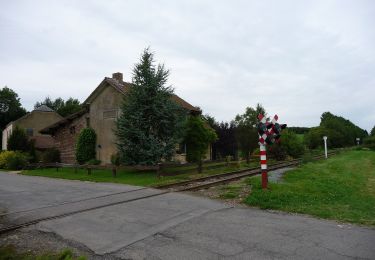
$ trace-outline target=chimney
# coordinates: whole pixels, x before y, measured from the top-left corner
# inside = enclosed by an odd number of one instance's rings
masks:
[[[114,73],[112,74],[112,78],[115,79],[120,82],[123,82],[123,74],[119,72]]]

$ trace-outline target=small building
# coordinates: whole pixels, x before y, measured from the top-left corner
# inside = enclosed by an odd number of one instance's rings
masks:
[[[55,123],[63,119],[60,115],[46,105],[41,105],[30,112],[14,121],[10,122],[5,128],[2,133],[2,150],[7,150],[7,141],[13,130],[16,126],[22,129],[24,129],[27,136],[34,141],[35,148],[41,150],[53,147],[54,146],[54,142],[53,138],[49,135],[40,133],[39,131],[47,126]]]
[[[115,120],[119,115],[121,105],[123,101],[123,97],[132,86],[131,83],[124,82],[122,73],[114,73],[111,78],[105,77],[102,81],[83,103],[83,109],[76,113],[50,125],[41,130],[41,133],[52,135],[54,139],[56,148],[60,150],[61,160],[64,163],[75,163],[75,145],[80,131],[84,128],[89,126],[94,129],[97,135],[97,146],[96,150],[97,158],[104,164],[109,164],[111,156],[117,153],[116,138],[113,130],[115,129]],[[173,100],[191,113],[200,113],[199,108],[195,107],[176,95],[172,95]],[[184,163],[185,159],[184,149],[175,149],[180,151],[176,153],[175,159]]]

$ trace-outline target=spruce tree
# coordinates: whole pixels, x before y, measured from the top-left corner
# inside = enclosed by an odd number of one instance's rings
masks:
[[[170,159],[174,153],[176,145],[180,140],[182,126],[184,115],[183,109],[170,99],[174,91],[170,86],[166,86],[169,74],[169,71],[165,69],[164,65],[155,66],[153,55],[148,49],[145,49],[138,64],[136,64],[133,70],[132,86],[124,97],[120,116],[116,122],[116,128],[117,144],[121,162],[126,164],[133,165],[137,164],[146,165],[155,165],[163,159]]]

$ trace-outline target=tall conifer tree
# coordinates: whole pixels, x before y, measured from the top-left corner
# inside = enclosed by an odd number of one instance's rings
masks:
[[[124,100],[121,109],[121,114],[116,123],[116,127],[117,145],[122,163],[133,165],[137,164],[148,165],[153,165],[159,162],[163,159],[170,159],[174,153],[176,145],[180,140],[184,114],[183,109],[179,106],[171,99],[174,90],[170,86],[166,86],[169,74],[169,71],[165,69],[164,65],[155,66],[153,55],[148,49],[145,49],[140,59],[139,63],[134,66],[133,73],[132,85]]]

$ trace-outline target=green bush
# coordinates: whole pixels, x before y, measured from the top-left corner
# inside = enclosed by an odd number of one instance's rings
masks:
[[[281,147],[285,150],[286,154],[294,158],[298,158],[302,156],[304,153],[304,149],[305,151],[304,145],[301,139],[293,132],[287,129],[282,132],[280,143]]]
[[[277,143],[272,144],[274,145],[268,146],[268,153],[276,159],[276,160],[281,161],[286,159],[287,155],[287,153],[284,147]]]
[[[0,154],[0,168],[4,169],[7,161],[10,156],[14,156],[15,155],[15,151],[2,151]]]
[[[111,157],[111,163],[116,166],[119,166],[120,164],[120,157],[118,153],[114,154],[112,154]]]
[[[86,162],[86,163],[90,165],[98,165],[102,162],[101,161],[96,159],[92,159]]]
[[[320,127],[315,127],[311,128],[309,132],[305,135],[305,144],[306,144],[308,148],[313,149],[320,148],[324,146],[323,136],[327,136],[328,137],[327,142],[328,147],[332,148],[336,148],[343,147],[345,143],[345,138],[342,134],[335,130],[326,128],[327,127],[318,126]]]
[[[9,170],[18,170],[23,168],[27,165],[28,161],[28,156],[25,154],[21,152],[17,151],[5,151],[0,154],[0,168],[3,168]]]
[[[372,150],[375,150],[375,136],[370,136],[366,138],[363,141],[363,146],[366,148],[368,148]]]
[[[91,128],[84,128],[80,133],[77,141],[76,148],[76,159],[78,163],[82,164],[89,161],[89,160],[97,158],[96,157],[96,135],[95,131]]]
[[[14,151],[23,151],[25,152],[30,150],[30,143],[24,130],[16,126],[13,130],[11,134],[8,139],[7,144],[7,150]]]
[[[48,163],[61,162],[60,155],[60,151],[58,149],[54,148],[49,148],[42,153],[42,157],[41,158],[43,163]]]
[[[260,154],[260,148],[258,148],[254,149],[254,151],[252,153],[253,156],[259,156]]]

